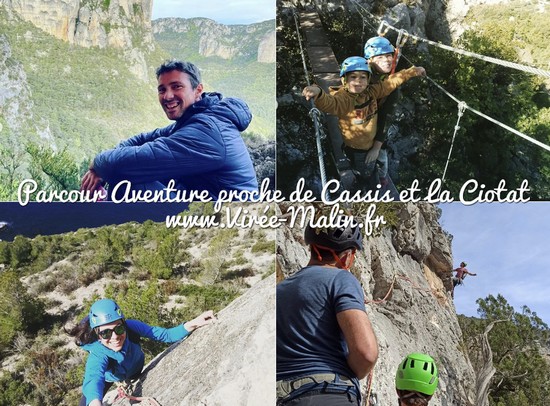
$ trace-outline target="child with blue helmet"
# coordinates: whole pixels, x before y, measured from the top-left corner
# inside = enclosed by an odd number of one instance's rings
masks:
[[[369,179],[377,159],[384,159],[386,155],[379,157],[383,141],[376,139],[377,127],[378,100],[387,96],[403,83],[416,76],[425,76],[425,70],[421,67],[413,67],[389,76],[386,81],[374,84],[369,83],[373,71],[364,57],[347,57],[342,64],[340,72],[342,86],[331,86],[327,95],[318,85],[307,86],[302,93],[308,101],[312,97],[317,108],[324,112],[338,117],[344,143],[344,150],[354,170],[362,183]],[[381,168],[387,168],[387,160],[381,163]],[[378,173],[381,176],[388,171],[384,169]]]
[[[85,374],[82,389],[83,395],[78,406],[101,406],[103,397],[114,382],[118,382],[138,377],[144,365],[144,354],[138,341],[139,337],[145,337],[150,339],[167,343],[175,342],[184,338],[196,329],[213,322],[215,318],[212,311],[207,311],[192,320],[172,328],[166,328],[151,326],[137,320],[126,319],[117,303],[110,299],[97,300],[91,307],[88,315],[68,333],[75,337],[76,344],[90,353],[86,362]]]

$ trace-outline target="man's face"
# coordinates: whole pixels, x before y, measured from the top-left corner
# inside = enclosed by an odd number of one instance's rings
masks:
[[[349,92],[354,93],[360,93],[365,90],[368,85],[369,81],[369,77],[367,71],[356,71],[346,74],[346,82],[348,86]]]
[[[201,83],[193,90],[188,73],[173,70],[162,74],[158,77],[158,93],[159,101],[169,120],[177,120],[182,116],[190,105],[199,100],[203,87]]]
[[[393,53],[386,53],[388,54],[379,55],[371,57],[370,61],[370,65],[380,73],[388,73],[391,71],[393,59]]]

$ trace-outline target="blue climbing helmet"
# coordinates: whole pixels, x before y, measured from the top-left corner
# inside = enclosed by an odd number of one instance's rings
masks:
[[[122,311],[116,302],[110,299],[102,299],[97,301],[91,306],[89,314],[89,320],[90,326],[93,330],[96,327],[116,321],[124,318]]]
[[[367,60],[374,56],[382,55],[394,52],[394,48],[388,39],[378,36],[377,37],[373,37],[368,40],[365,44],[364,49],[364,56]]]
[[[347,73],[357,71],[365,71],[371,74],[372,72],[370,68],[366,59],[362,57],[356,56],[352,56],[354,57],[349,57],[344,60],[341,66],[340,77],[344,77]]]

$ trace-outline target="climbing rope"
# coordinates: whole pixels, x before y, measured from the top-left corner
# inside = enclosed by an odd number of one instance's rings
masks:
[[[392,291],[393,290],[396,279],[396,276],[394,276],[392,282],[388,291],[384,297],[383,299],[377,300],[368,300],[370,301],[365,300],[364,304],[380,304],[386,301]]]
[[[467,105],[466,102],[460,100],[450,93],[428,76],[425,78],[434,85],[459,105],[459,111],[461,105],[475,114],[493,123],[498,125],[508,131],[550,152],[550,146],[539,141],[479,111]],[[351,1],[354,3],[374,20],[380,21],[380,25],[377,30],[378,35],[383,36],[387,33],[390,28],[398,32],[400,37],[404,35],[405,31],[396,28],[390,25],[386,22],[375,16],[354,0]],[[458,51],[469,56],[478,56],[468,51],[464,51],[427,40],[421,38],[407,33],[406,35],[416,40],[423,40],[431,44]],[[525,67],[525,71],[532,73],[542,74],[550,78],[550,72],[544,71],[529,67]],[[516,68],[521,65],[505,61],[504,66]],[[479,55],[483,57],[483,60],[495,63],[500,60]],[[412,66],[414,64],[399,51],[399,55],[409,62]],[[359,13],[366,22],[365,16]],[[447,162],[444,173],[446,172],[448,162]],[[455,127],[455,136],[456,134],[456,125]],[[398,42],[401,40],[398,37]]]
[[[458,102],[458,113],[457,122],[454,128],[454,132],[452,137],[451,144],[442,177],[442,183],[444,182],[446,173],[451,156],[454,143],[456,136],[457,133],[460,128],[459,124],[462,117],[464,113],[465,108],[467,107],[466,103],[462,102]]]
[[[370,405],[370,397],[372,389],[372,384],[374,376],[375,367],[373,366],[372,370],[371,371],[368,376],[367,383],[367,392],[366,397],[367,405]]]
[[[408,35],[416,41],[421,41],[440,48],[466,56],[473,57],[484,61],[518,70],[525,72],[550,78],[550,71],[546,71],[541,69],[503,60],[497,58],[489,57],[483,55],[453,47],[429,40],[415,35],[410,34]],[[380,21],[378,32],[386,34],[390,29],[399,32],[400,30],[374,15],[367,10],[355,0],[351,0],[354,4],[369,15],[373,19]]]
[[[514,134],[519,136],[532,143],[550,152],[550,146],[539,141],[499,121],[469,106],[465,102],[460,100],[445,89],[431,78],[427,75],[425,78],[450,98],[458,104],[463,104],[465,108],[485,119],[494,123]],[[401,56],[412,65],[414,65],[408,58],[403,55]]]
[[[320,114],[319,110],[315,108],[313,100],[310,100],[311,109],[309,114],[313,121],[316,137],[317,154],[319,163],[320,173],[323,190],[326,184],[326,171],[324,163],[324,155],[322,147],[322,140],[325,136],[320,123]],[[310,86],[310,82],[306,63],[304,50],[302,45],[302,41],[299,29],[298,18],[297,14],[294,9],[293,14],[295,22],[296,31],[298,39],[304,72],[307,86]],[[327,192],[326,199],[329,200],[328,191]]]
[[[427,293],[431,293],[437,300],[437,290],[429,288],[423,288],[417,285],[409,278],[405,276],[401,275],[394,275],[392,282],[384,298],[377,300],[364,300],[364,304],[382,304],[387,300],[394,288],[395,283],[397,279],[400,279],[409,282],[413,289]]]
[[[120,399],[127,399],[131,401],[138,401],[143,406],[162,406],[152,397],[137,397],[132,395],[132,389],[131,385],[123,381],[121,382],[116,382],[117,390],[117,396],[113,404],[114,406]]]
[[[399,275],[395,276],[400,279],[404,280],[410,283],[413,288],[414,289],[423,292],[432,294],[433,297],[437,299],[437,295],[435,294],[436,290],[429,288],[423,288],[417,285],[409,278],[405,276]]]

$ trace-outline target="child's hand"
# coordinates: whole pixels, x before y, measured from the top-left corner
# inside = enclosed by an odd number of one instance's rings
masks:
[[[415,70],[416,76],[421,76],[425,77],[426,76],[426,72],[424,68],[422,67],[416,67],[414,68]]]
[[[380,149],[375,149],[377,148],[372,147],[368,152],[366,155],[365,162],[365,164],[368,164],[373,162],[377,159],[379,155]]]
[[[304,88],[302,93],[306,100],[309,100],[316,97],[320,94],[321,90],[318,86],[308,86]]]

